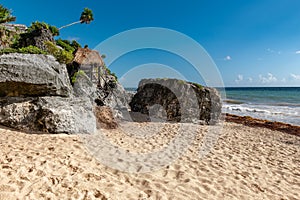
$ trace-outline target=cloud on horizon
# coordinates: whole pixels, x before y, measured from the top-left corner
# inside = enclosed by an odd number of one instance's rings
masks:
[[[294,80],[299,81],[300,81],[300,75],[293,74],[291,73],[290,75]]]
[[[234,81],[237,83],[241,83],[239,82],[243,81],[244,77],[243,79],[243,75],[240,74],[236,77],[238,78]]]
[[[268,73],[267,76],[264,76],[260,74],[259,77],[259,82],[263,84],[267,84],[276,82],[277,80],[277,79],[272,73]]]

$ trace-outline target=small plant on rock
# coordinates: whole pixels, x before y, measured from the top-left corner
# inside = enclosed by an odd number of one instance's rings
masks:
[[[73,52],[67,51],[63,49],[58,48],[56,45],[49,41],[46,41],[45,44],[47,48],[47,52],[53,55],[60,63],[67,64],[71,63],[74,57],[72,53]]]

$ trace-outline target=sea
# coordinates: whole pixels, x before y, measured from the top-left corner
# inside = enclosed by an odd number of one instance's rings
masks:
[[[272,121],[277,121],[300,126],[300,87],[227,87],[222,89],[217,88],[222,94],[222,103],[223,101],[222,112],[227,113],[243,116],[250,116],[255,118],[264,119]],[[134,93],[136,92],[136,88],[126,88],[127,91]]]
[[[227,113],[235,114],[241,116],[250,116],[256,118],[287,123],[300,126],[300,87],[230,87],[225,89],[225,93],[226,97],[223,99],[223,103],[222,112]]]

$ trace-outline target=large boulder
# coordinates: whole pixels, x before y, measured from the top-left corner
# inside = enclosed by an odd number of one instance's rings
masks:
[[[74,93],[67,74],[66,66],[58,63],[53,56],[26,54],[9,54],[0,56],[0,124],[10,127],[22,130],[47,132],[52,133],[91,133],[95,131],[96,127],[96,120],[93,111],[93,105],[88,94],[81,91],[89,87],[83,83],[79,83],[81,90]]]
[[[7,97],[5,98],[0,98],[0,124],[17,129],[31,131],[39,131],[51,133],[93,133],[96,128],[96,122],[94,114],[93,115],[92,104],[88,98],[77,98],[73,97],[69,98],[57,97],[29,97],[25,98],[17,97]]]
[[[49,96],[56,96],[69,97],[71,93],[72,89],[68,77],[66,66],[58,63],[53,56],[47,55],[23,54],[13,53],[15,54],[6,54],[0,56],[0,97],[10,96],[12,97],[21,96],[26,97]]]
[[[179,122],[189,122],[198,123],[215,124],[219,119],[221,112],[221,100],[218,92],[215,88],[204,87],[194,83],[186,82],[182,80],[174,79],[144,79],[140,81],[137,92],[133,97],[129,104],[132,112],[137,112],[143,114],[148,115],[150,119],[163,119],[164,121]]]

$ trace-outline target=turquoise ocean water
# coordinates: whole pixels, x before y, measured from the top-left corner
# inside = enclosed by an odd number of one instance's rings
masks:
[[[228,113],[234,114],[242,116],[249,116],[257,118],[288,123],[296,125],[300,125],[300,87],[243,87],[239,88],[225,88],[226,94],[226,98],[223,99],[223,106],[222,111]]]
[[[265,119],[273,121],[277,121],[296,125],[300,125],[300,87],[236,87],[230,88],[225,88],[225,90],[220,90],[221,93],[225,91],[225,95],[223,94],[223,102],[222,113],[229,113],[242,116],[249,116],[261,119]],[[135,92],[137,88],[127,88],[128,91]]]

